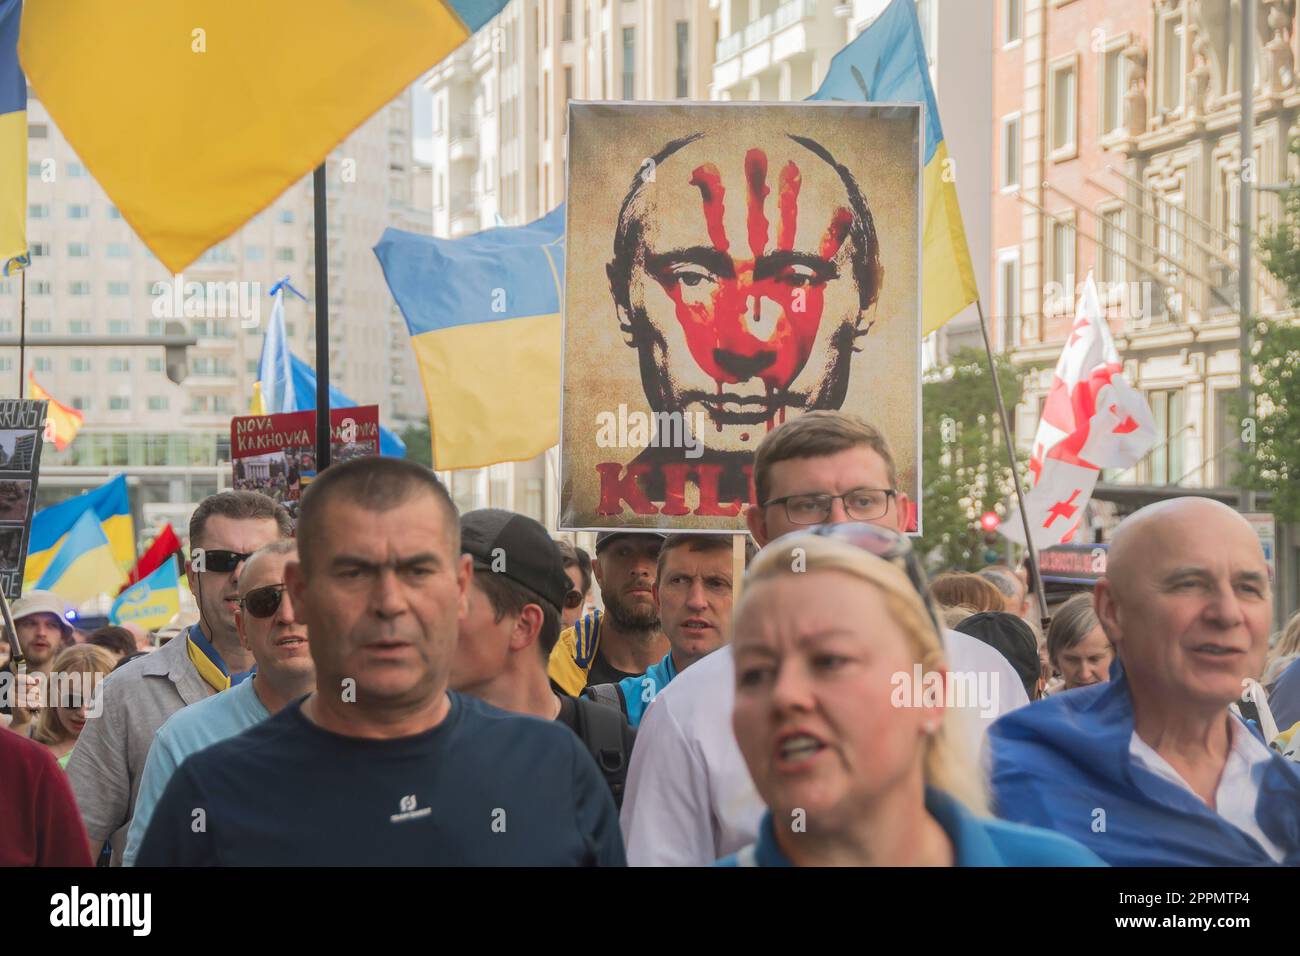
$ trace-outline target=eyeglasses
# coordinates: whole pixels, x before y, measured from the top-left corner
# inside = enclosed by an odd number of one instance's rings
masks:
[[[207,571],[221,573],[233,572],[237,566],[251,556],[252,553],[243,553],[226,550],[194,548],[191,553],[191,561],[195,566],[195,571]]]
[[[937,633],[942,636],[943,632],[930,601],[926,575],[908,538],[903,534],[873,525],[859,522],[846,522],[831,524],[822,524],[789,532],[771,543],[789,544],[801,537],[812,536],[831,538],[843,541],[893,564],[902,570],[919,596]]]
[[[572,610],[581,606],[584,602],[584,597],[582,592],[576,589],[569,590],[565,596],[564,605],[565,609]]]
[[[253,618],[264,619],[269,618],[275,614],[281,605],[285,584],[276,584],[257,588],[249,591],[240,601],[240,606],[248,612]]]
[[[841,500],[846,513],[851,520],[861,522],[876,519],[887,513],[891,499],[896,497],[897,492],[891,489],[858,488],[840,495],[817,493],[799,494],[768,500],[763,506],[783,505],[788,519],[791,523],[801,525],[818,525],[826,523],[831,517],[834,501]]]

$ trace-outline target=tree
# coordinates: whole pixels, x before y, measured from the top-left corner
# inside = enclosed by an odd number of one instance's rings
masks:
[[[1255,417],[1243,419],[1241,406],[1234,410],[1241,425],[1242,451],[1239,460],[1245,482],[1250,488],[1271,492],[1273,513],[1282,522],[1300,522],[1300,464],[1295,453],[1300,444],[1300,330],[1293,317],[1254,317]],[[1279,218],[1260,232],[1258,243],[1261,265],[1285,287],[1290,308],[1300,310],[1300,186],[1293,182],[1282,194],[1283,208]],[[1291,154],[1300,158],[1300,137],[1290,145]]]
[[[406,447],[406,458],[432,468],[432,443],[431,432],[427,419],[416,423],[408,425],[402,430],[400,436]]]
[[[1007,508],[1014,500],[1014,482],[1008,462],[987,357],[980,349],[965,349],[953,355],[949,366],[928,375],[922,386],[923,420],[923,535],[917,546],[932,568],[976,570],[983,565],[984,539],[977,520],[984,511],[994,511],[1005,521],[1016,517]],[[1022,397],[1024,371],[999,354],[995,359],[1004,402],[1010,415]],[[1026,457],[1018,452],[1018,461],[1023,475]]]

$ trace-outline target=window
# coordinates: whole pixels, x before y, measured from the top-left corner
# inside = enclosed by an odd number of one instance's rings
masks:
[[[73,396],[71,400],[72,407],[77,410],[85,411],[89,409],[91,404],[89,398],[81,396]]]
[[[76,373],[87,373],[91,371],[92,367],[90,359],[86,358],[71,358],[69,364],[70,371]]]
[[[1022,330],[1021,316],[1019,266],[1019,250],[1012,249],[999,253],[998,259],[997,312],[1000,317],[1003,330],[1002,349],[1020,347]]]
[[[0,357],[0,371],[7,372],[13,370],[13,360],[8,357]]]
[[[71,178],[83,178],[86,174],[86,170],[84,165],[77,161],[70,161],[66,167],[67,175]]]
[[[166,411],[169,407],[169,399],[165,396],[149,396],[147,400],[147,406],[149,411]]]
[[[74,242],[68,244],[67,253],[69,257],[78,258],[84,258],[89,256],[89,245],[86,243]]]
[[[48,334],[52,332],[51,321],[47,319],[34,319],[31,323],[31,330],[33,334]]]
[[[82,335],[89,334],[90,330],[90,324],[87,320],[81,319],[75,319],[69,321],[69,330],[72,335]]]
[[[690,58],[689,21],[677,21],[675,25],[676,29],[676,98],[686,98],[689,94]]]
[[[1002,0],[1002,33],[1004,46],[1010,45],[1022,39],[1022,17],[1021,0]]]
[[[1181,287],[1181,275],[1184,254],[1183,235],[1185,229],[1182,192],[1172,192],[1164,195],[1157,203],[1156,243],[1159,256],[1157,260],[1158,271],[1175,290]],[[1177,310],[1182,307],[1177,293],[1167,292],[1155,300]],[[1168,309],[1161,307],[1155,317],[1166,322],[1170,317]]]
[[[1240,394],[1234,389],[1220,389],[1213,392],[1214,398],[1216,445],[1213,469],[1214,478],[1213,483],[1222,486],[1233,485],[1239,481],[1241,441],[1241,431],[1234,408]]]
[[[46,204],[29,204],[29,209],[28,216],[32,219],[45,219],[49,218],[49,206]]]
[[[1153,485],[1165,485],[1177,483],[1184,474],[1183,447],[1183,394],[1181,389],[1171,389],[1147,392],[1147,399],[1156,425],[1156,444],[1148,455],[1146,482]]]
[[[570,41],[573,39],[573,0],[564,0],[562,19],[562,41]]]
[[[1124,99],[1128,84],[1128,60],[1122,55],[1128,39],[1123,38],[1104,51],[1102,68],[1101,115],[1102,124],[1101,133],[1105,135],[1122,130],[1125,126]]]
[[[122,216],[120,210],[114,205],[110,205],[108,209],[108,218],[111,220],[121,220]]]
[[[1098,227],[1098,267],[1099,277],[1103,282],[1122,283],[1126,281],[1124,253],[1125,245],[1124,224],[1124,211],[1122,207],[1102,210],[1097,217]]]
[[[1052,68],[1050,83],[1050,147],[1053,159],[1059,160],[1071,158],[1077,153],[1076,116],[1076,86],[1077,72],[1074,60],[1070,60]]]
[[[158,336],[164,334],[164,321],[160,319],[150,319],[147,324],[147,334],[151,336]]]
[[[295,220],[294,213],[292,210],[284,209],[279,212],[278,221],[282,224],[293,224]]]
[[[1057,286],[1060,298],[1056,300],[1064,311],[1069,311],[1073,305],[1073,300],[1075,265],[1075,228],[1073,219],[1063,216],[1052,222],[1050,232],[1049,265],[1048,272],[1049,280]]]
[[[294,261],[294,250],[289,247],[278,247],[276,250],[276,261],[289,262]]]
[[[34,360],[34,370],[40,372],[48,372],[52,370],[52,360],[47,357],[36,357]]]
[[[42,173],[42,163],[38,161],[36,162],[29,162],[29,167],[28,172],[30,178],[39,178]]]
[[[146,368],[148,372],[155,373],[159,373],[164,371],[162,359],[157,357],[151,357],[146,360]]]
[[[125,411],[130,409],[130,400],[129,396],[116,395],[109,398],[109,410],[114,411]]]
[[[244,257],[246,261],[262,261],[264,258],[264,249],[259,245],[247,245],[244,251]]]
[[[1014,189],[1019,187],[1021,166],[1020,121],[1019,113],[1002,119],[1002,133],[1001,140],[1002,156],[1001,189]]]
[[[43,280],[33,280],[30,284],[31,291],[33,295],[49,295],[51,290],[51,285],[49,281]]]
[[[72,296],[84,296],[90,294],[90,282],[86,280],[77,280],[69,283],[69,291]]]
[[[84,219],[89,218],[89,206],[82,204],[69,204],[67,208],[68,219]]]
[[[125,281],[111,281],[107,283],[108,291],[108,295],[116,297],[124,297],[129,295],[129,283]]]
[[[130,248],[128,244],[124,243],[109,243],[107,249],[107,258],[122,259],[129,258],[130,254]]]
[[[30,255],[34,258],[48,256],[49,252],[49,247],[48,243],[40,242],[34,242],[30,244]]]
[[[1159,77],[1159,86],[1157,102],[1159,111],[1175,111],[1181,108],[1183,102],[1184,74],[1183,40],[1184,30],[1180,12],[1163,18],[1159,27],[1159,61],[1162,65]]]
[[[29,139],[44,139],[48,138],[48,128],[47,124],[41,123],[29,123],[28,128],[28,133]]]
[[[565,66],[564,71],[564,103],[562,108],[561,121],[561,132],[567,135],[568,105],[569,101],[573,98],[573,68]]]
[[[623,50],[622,73],[622,99],[631,100],[635,98],[635,27],[623,27],[622,32],[622,46]]]
[[[129,320],[120,320],[110,320],[108,324],[110,335],[126,335],[130,334],[130,324]]]
[[[130,371],[130,359],[120,358],[110,358],[108,371],[111,373],[125,373]]]

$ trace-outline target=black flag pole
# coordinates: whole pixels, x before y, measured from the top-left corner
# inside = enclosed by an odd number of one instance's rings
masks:
[[[1025,495],[1017,466],[1016,456],[1007,413],[1002,395],[988,329],[982,306],[982,300],[977,298],[976,303],[981,330],[992,379],[1002,429],[1016,491],[1018,508],[1025,536],[1030,574],[1039,606],[1041,625],[1045,637],[1050,621],[1039,565],[1037,549],[1033,541],[1025,503]]]
[[[330,466],[330,435],[329,370],[330,345],[328,305],[328,264],[326,178],[326,163],[322,162],[313,172],[314,215],[316,381],[316,469],[318,474]]]

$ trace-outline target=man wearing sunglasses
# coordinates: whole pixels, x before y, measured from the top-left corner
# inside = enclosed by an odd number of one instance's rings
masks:
[[[299,558],[284,570],[290,596],[311,632],[310,651],[316,667],[315,691],[252,728],[189,757],[174,773],[157,805],[137,857],[138,866],[511,865],[622,865],[625,861],[614,803],[590,756],[568,728],[500,710],[448,688],[461,620],[466,616],[473,559],[461,553],[459,517],[445,487],[428,468],[400,458],[366,457],[334,465],[316,476],[302,498],[297,529]],[[192,827],[194,808],[204,808],[205,829]]]
[[[240,576],[249,555],[271,542],[293,536],[292,524],[286,509],[266,496],[250,491],[220,492],[201,501],[191,517],[189,527],[190,562],[186,577],[199,609],[199,621],[159,650],[119,667],[101,684],[102,715],[86,723],[67,769],[93,849],[112,839],[114,866],[120,864],[149,749],[157,731],[176,711],[225,689],[251,669],[254,660],[241,644],[235,621]]]
[[[235,735],[269,718],[289,703],[310,693],[314,684],[314,666],[310,656],[306,626],[296,617],[294,605],[284,585],[284,568],[289,561],[298,559],[295,541],[282,538],[262,548],[248,558],[239,579],[239,605],[235,616],[242,644],[256,662],[255,675],[228,690],[182,709],[160,728],[148,753],[124,855],[124,865],[133,866],[156,803],[174,772],[189,755]]]
[[[764,809],[731,731],[730,717],[734,702],[734,661],[729,645],[703,659],[661,692],[640,723],[621,819],[630,865],[706,865],[754,841]],[[878,430],[855,415],[813,410],[770,431],[756,450],[754,472],[756,501],[745,514],[750,531],[760,547],[785,534],[823,525],[862,524],[884,530],[879,535],[864,530],[854,543],[903,566],[924,595],[924,577],[902,533],[908,527],[912,511],[907,496],[896,489],[895,467],[887,444]],[[978,752],[988,726],[1002,713],[1029,702],[1013,667],[995,650],[967,635],[942,631],[950,673],[986,675],[984,686],[997,688],[994,712],[966,721],[968,747]]]

